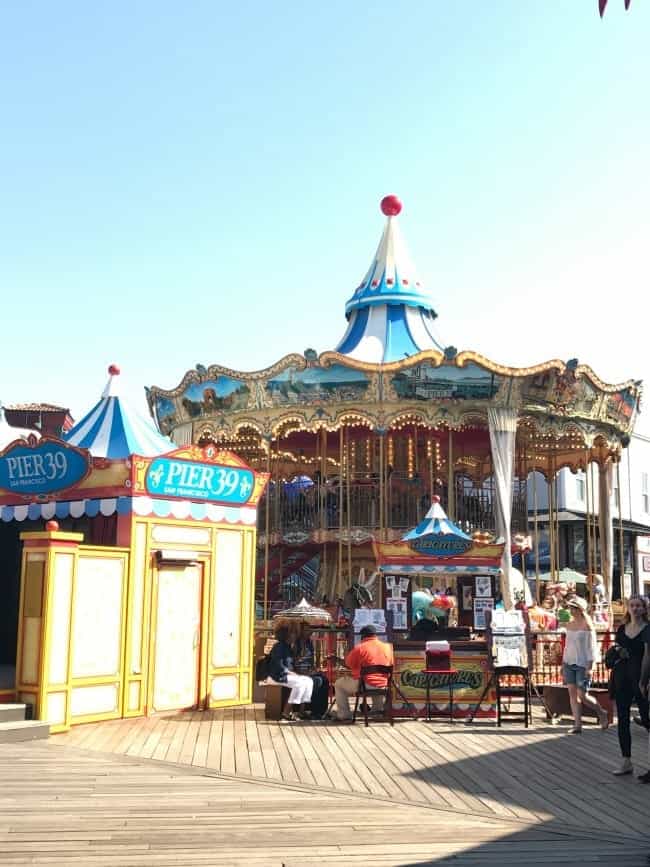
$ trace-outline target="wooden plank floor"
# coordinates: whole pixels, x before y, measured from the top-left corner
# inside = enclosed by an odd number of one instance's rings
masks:
[[[300,785],[314,791],[351,793],[403,803],[422,804],[451,812],[458,811],[488,818],[511,819],[619,833],[640,839],[650,832],[650,787],[639,784],[633,776],[618,778],[611,773],[620,761],[615,727],[603,734],[597,726],[587,725],[580,736],[569,736],[567,726],[550,726],[540,720],[531,729],[510,725],[498,730],[493,724],[429,723],[404,719],[394,726],[374,721],[369,728],[324,722],[284,723],[264,721],[263,708],[254,706],[233,710],[165,715],[144,720],[117,721],[76,727],[71,732],[53,737],[51,742],[97,752],[158,760],[210,770],[228,776]],[[638,771],[647,769],[647,735],[634,726],[634,758]]]
[[[213,867],[308,867],[312,865],[367,865],[414,867],[439,864],[469,866],[595,864],[622,867],[645,864],[649,841],[637,835],[601,829],[596,832],[537,819],[531,811],[526,819],[508,815],[485,817],[458,809],[452,811],[365,795],[336,793],[292,784],[224,777],[194,767],[73,747],[61,739],[0,746],[0,865],[43,864],[65,867],[99,865],[209,865]],[[145,750],[156,750],[157,726],[143,725],[147,737],[130,734]],[[206,756],[205,744],[199,744],[204,717],[190,723],[198,725],[194,750]],[[112,741],[123,749],[127,740],[112,731]],[[185,728],[180,755],[192,737]],[[101,738],[88,738],[98,747]],[[303,739],[297,730],[294,741]],[[167,727],[159,732],[162,741]]]

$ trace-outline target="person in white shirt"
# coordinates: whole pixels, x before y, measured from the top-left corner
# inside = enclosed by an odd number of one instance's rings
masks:
[[[582,730],[582,710],[585,706],[591,708],[597,714],[602,730],[608,729],[609,721],[608,714],[589,693],[593,667],[601,658],[595,629],[587,610],[587,605],[584,600],[576,596],[568,601],[567,605],[573,617],[566,626],[566,640],[562,663],[564,682],[568,689],[574,724],[571,734],[579,734]]]

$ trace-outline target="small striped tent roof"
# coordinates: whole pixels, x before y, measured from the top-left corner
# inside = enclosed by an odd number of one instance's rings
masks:
[[[161,435],[151,423],[145,420],[120,397],[117,382],[120,371],[116,365],[110,365],[109,370],[109,380],[100,400],[81,421],[65,434],[64,439],[72,445],[89,450],[94,457],[105,458],[112,460],[124,459],[134,454],[146,457],[153,457],[172,451],[175,447],[171,440]]]
[[[471,537],[464,532],[448,518],[440,503],[439,497],[434,496],[432,500],[432,506],[422,522],[403,537],[403,541],[412,541],[424,536],[435,535],[447,535],[466,540],[471,542]]]
[[[356,360],[373,363],[387,363],[399,360],[429,349],[441,349],[433,333],[433,324],[436,316],[431,299],[422,284],[410,257],[397,223],[397,217],[403,207],[396,196],[386,196],[381,203],[381,209],[388,219],[374,258],[363,280],[346,305],[346,316],[349,320],[348,329],[335,350]]]

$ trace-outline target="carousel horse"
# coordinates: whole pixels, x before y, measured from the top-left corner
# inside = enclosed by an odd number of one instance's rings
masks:
[[[348,611],[353,611],[357,609],[370,606],[373,600],[373,595],[366,585],[354,582],[346,591],[343,597],[343,608]]]

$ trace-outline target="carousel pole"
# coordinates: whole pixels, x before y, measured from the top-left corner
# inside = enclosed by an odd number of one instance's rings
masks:
[[[264,588],[263,611],[263,618],[265,622],[268,618],[268,595],[269,573],[269,561],[270,543],[269,545],[271,499],[269,487],[267,487],[266,498],[265,521],[264,568]],[[267,440],[267,456],[266,469],[270,480],[271,474],[271,447],[272,441],[269,437]]]
[[[378,432],[379,442],[379,537],[382,542],[384,539],[384,500],[385,496],[384,483],[384,434],[380,431]]]
[[[616,464],[617,486],[617,505],[619,516],[619,575],[621,594],[621,598],[624,598],[624,588],[623,584],[624,568],[624,537],[622,511],[622,502],[620,478],[620,458]]]
[[[535,576],[536,598],[537,602],[540,603],[541,590],[540,583],[539,556],[539,544],[538,521],[538,507],[537,484],[537,473],[535,469],[533,472],[533,497],[534,519],[535,553]]]
[[[592,462],[590,466],[590,471],[591,477],[590,482],[592,497],[592,534],[593,556],[594,573],[598,573],[599,569],[598,554],[598,541],[596,515],[596,489],[594,475],[594,463]],[[598,507],[600,512],[601,506],[599,502]]]
[[[448,505],[447,512],[450,520],[455,521],[455,499],[454,476],[453,440],[453,433],[450,426],[448,433]]]
[[[339,518],[338,522],[339,528],[338,551],[338,570],[334,586],[336,595],[338,595],[339,588],[342,582],[343,556],[343,522],[342,518],[343,508],[343,483],[344,461],[344,435],[343,424],[339,429]]]
[[[559,578],[560,566],[560,554],[561,542],[559,517],[558,494],[558,474],[555,456],[553,460],[554,480],[554,495],[555,517],[555,526],[556,552],[556,567]]]
[[[549,465],[549,478],[547,479],[548,497],[548,520],[550,568],[552,582],[556,583],[555,554],[554,523],[553,516],[553,488],[552,469]]]
[[[324,426],[321,430],[321,489],[320,493],[321,517],[321,529],[323,545],[322,563],[321,566],[324,577],[323,587],[327,592],[327,532],[328,534],[327,505],[326,497],[327,495],[326,476],[327,470],[327,431]]]
[[[585,459],[585,496],[586,500],[585,517],[585,537],[587,574],[588,586],[591,586],[592,576],[594,570],[592,561],[593,555],[591,541],[590,495],[589,474],[588,470],[589,466],[589,454],[587,451]]]
[[[352,553],[351,549],[352,545],[351,538],[351,463],[350,458],[351,454],[350,439],[350,428],[346,427],[346,490],[347,512],[347,544],[348,584],[352,584]]]

